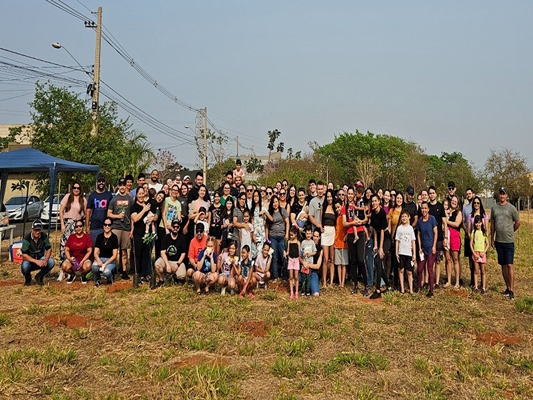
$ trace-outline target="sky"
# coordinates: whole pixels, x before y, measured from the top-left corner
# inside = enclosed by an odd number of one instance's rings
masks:
[[[520,153],[532,165],[530,151],[533,146],[533,28],[533,1],[525,1],[314,1],[197,0],[179,1],[63,0],[70,8],[96,20],[94,13],[100,5],[103,10],[103,28],[131,58],[174,96],[195,108],[207,108],[209,120],[229,137],[227,156],[235,156],[239,142],[239,154],[267,154],[268,130],[279,129],[286,149],[310,153],[309,140],[321,145],[331,143],[339,133],[359,131],[393,135],[417,143],[429,154],[459,151],[478,168],[482,168],[491,151],[507,148]],[[51,43],[59,41],[84,67],[94,64],[95,31],[84,27],[83,22],[52,4],[62,4],[59,0],[5,0],[1,2],[0,47],[67,66],[77,65],[65,51],[52,48]],[[134,127],[147,135],[154,149],[169,149],[184,166],[191,168],[197,164],[191,130],[195,125],[196,113],[173,102],[146,80],[104,40],[101,53],[101,79],[119,94],[151,116],[170,127],[164,135],[135,116],[129,116]],[[0,65],[0,124],[30,123],[29,103],[33,98],[35,78],[13,81]],[[91,81],[83,72],[61,69],[63,75],[87,82],[71,88],[85,98],[85,85]],[[0,62],[42,64],[0,50]],[[120,115],[128,118],[128,113],[121,108]]]

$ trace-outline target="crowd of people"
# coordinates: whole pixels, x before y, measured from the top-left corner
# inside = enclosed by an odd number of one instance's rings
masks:
[[[118,180],[118,190],[114,195],[107,190],[105,176],[99,175],[95,190],[85,199],[80,182],[73,182],[71,191],[61,201],[59,214],[61,227],[59,279],[72,284],[79,276],[83,285],[92,279],[97,287],[104,281],[111,285],[117,277],[128,281],[133,273],[134,287],[152,281],[157,288],[169,281],[192,280],[197,293],[205,295],[217,289],[223,294],[254,297],[253,291],[259,284],[268,288],[268,283],[288,279],[290,300],[303,296],[319,296],[323,288],[333,285],[343,288],[351,282],[351,292],[375,299],[392,290],[413,294],[422,290],[429,299],[440,286],[458,289],[462,286],[463,269],[469,271],[470,288],[483,294],[487,292],[486,260],[489,247],[495,248],[506,286],[505,295],[514,300],[514,233],[520,225],[517,209],[507,201],[507,189],[501,186],[489,218],[479,197],[468,187],[463,201],[457,196],[455,183],[451,180],[441,202],[434,186],[420,190],[415,201],[415,189],[411,185],[404,190],[365,188],[361,181],[334,189],[333,183],[309,180],[307,189],[282,180],[273,186],[256,185],[245,181],[245,172],[238,159],[235,170],[227,172],[221,186],[211,195],[204,184],[202,172],[197,172],[193,183],[188,175],[159,183],[159,171],[153,170],[148,178],[142,173],[138,175],[136,189],[131,175]],[[31,233],[24,238],[22,270],[26,286],[32,283],[31,271],[40,270],[35,278],[39,285],[54,266],[49,238],[42,231],[42,222],[37,220],[32,223]],[[464,269],[461,263],[461,249],[466,260]]]

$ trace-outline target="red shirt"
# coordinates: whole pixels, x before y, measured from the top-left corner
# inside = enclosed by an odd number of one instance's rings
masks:
[[[85,256],[87,252],[87,249],[93,246],[91,238],[88,234],[84,233],[82,237],[80,238],[77,237],[76,234],[71,234],[67,240],[65,247],[69,249],[71,257],[77,258],[78,262],[82,260]]]
[[[198,261],[198,256],[201,250],[205,249],[206,248],[207,240],[207,235],[204,234],[203,238],[200,242],[195,235],[191,241],[189,247],[188,257],[196,262]]]

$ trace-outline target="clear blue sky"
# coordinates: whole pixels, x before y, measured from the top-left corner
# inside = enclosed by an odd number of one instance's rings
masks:
[[[228,155],[235,155],[237,135],[241,144],[259,154],[266,153],[267,131],[276,128],[282,132],[281,140],[296,151],[310,152],[307,142],[330,143],[338,133],[359,131],[389,134],[415,141],[430,154],[460,151],[478,167],[482,167],[491,149],[510,148],[529,158],[533,142],[533,54],[533,1],[286,1],[156,1],[64,0],[67,4],[85,15],[103,6],[103,25],[141,66],[176,96],[195,107],[207,107],[209,118],[230,136]],[[80,21],[43,0],[2,1],[1,47],[66,65],[75,65],[66,52],[51,48],[51,42],[60,42],[85,66],[94,62],[95,33]],[[178,130],[191,134],[183,125],[194,127],[195,114],[177,105],[157,91],[104,41],[102,45],[101,78],[126,98],[156,118]],[[0,123],[24,123],[30,120],[28,102],[32,100],[33,81],[6,82],[6,74],[0,74]],[[135,127],[148,135],[155,149],[170,146],[182,164],[191,167],[196,163],[193,145],[176,146],[176,141],[132,118]],[[88,80],[83,73],[75,72],[67,76]],[[23,60],[0,50],[0,56]],[[241,154],[250,152],[241,147]]]

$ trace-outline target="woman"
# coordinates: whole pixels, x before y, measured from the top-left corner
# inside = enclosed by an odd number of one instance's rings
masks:
[[[208,220],[209,228],[209,236],[215,237],[215,243],[214,250],[217,255],[220,251],[220,246],[222,238],[222,212],[224,208],[220,202],[221,197],[219,193],[215,191],[213,198],[213,204],[210,205],[209,212]]]
[[[313,233],[313,240],[317,249],[316,253],[313,257],[313,264],[309,266],[310,268],[310,284],[311,294],[314,296],[320,296],[319,277],[318,272],[323,263],[322,260],[323,253],[321,243],[321,234],[319,230],[315,230]]]
[[[280,197],[279,198],[280,203],[280,207],[286,209],[286,210],[289,216],[290,214],[290,208],[291,208],[289,203],[287,200],[287,193],[286,189],[282,188],[279,193]]]
[[[403,209],[404,203],[403,195],[401,192],[394,196],[394,202],[389,211],[387,215],[389,227],[389,232],[391,233],[391,237],[394,238],[396,234],[396,230],[400,220],[400,216]],[[395,253],[396,251],[395,246],[391,246],[391,267],[394,281],[394,285],[396,288],[400,288],[399,275],[399,265],[398,258]]]
[[[451,284],[451,268],[453,264],[455,276],[455,289],[460,289],[460,265],[459,256],[461,244],[460,231],[463,219],[461,210],[457,196],[453,195],[450,200],[450,215],[447,223],[449,230],[448,234],[449,252],[446,253],[447,261],[446,266],[448,278],[448,283],[444,286],[448,288]]]
[[[474,220],[476,215],[480,216],[482,221],[482,225],[487,233],[489,231],[488,226],[488,216],[484,209],[480,196],[475,196],[472,201],[472,212],[468,217],[468,221],[467,228],[469,232],[469,236],[472,231],[474,227]]]
[[[227,198],[230,197],[232,197],[231,194],[231,186],[230,184],[226,182],[223,186],[223,191],[222,195],[220,199],[220,203],[224,206]],[[233,198],[231,199],[235,200]]]
[[[88,280],[85,275],[91,270],[91,262],[90,258],[92,253],[92,242],[89,235],[83,232],[84,225],[83,221],[77,219],[74,223],[75,232],[69,236],[65,245],[65,258],[62,264],[62,271],[70,276],[66,283],[70,284],[73,283],[76,278],[76,272],[81,272],[81,284],[86,284]]]
[[[279,198],[275,195],[273,195],[270,203],[268,212],[265,213],[267,220],[267,234],[273,250],[272,265],[272,278],[277,281],[279,274],[279,268],[278,263],[284,259],[285,245],[285,241],[288,240],[288,234],[290,225],[289,220],[289,216],[286,209],[280,207],[280,203]],[[282,276],[287,272],[282,270]]]
[[[161,209],[162,211],[164,201],[166,197],[165,192],[162,190],[156,194],[155,199],[150,201],[152,208],[152,213],[154,209],[159,210],[158,214],[156,214],[157,219],[153,219],[156,226],[159,226],[158,230],[158,234],[155,240],[155,257],[156,261],[160,256],[161,250],[162,239],[165,234],[165,229],[160,227],[161,215]]]
[[[376,254],[374,266],[376,271],[375,292],[369,297],[372,299],[381,298],[381,292],[380,287],[382,278],[383,279],[386,289],[390,289],[389,284],[388,277],[384,269],[384,263],[386,255],[389,251],[391,246],[391,236],[389,231],[387,218],[385,212],[381,206],[381,201],[378,195],[376,194],[371,197],[371,206],[372,210],[371,219],[371,223],[374,233],[374,253]]]
[[[113,276],[116,265],[116,261],[118,253],[118,237],[111,231],[112,223],[111,218],[105,218],[103,225],[103,232],[97,236],[94,246],[94,261],[92,265],[92,270],[94,278],[94,283],[96,287],[99,287],[101,282],[100,277],[101,273],[106,279],[108,284],[113,284]]]
[[[198,198],[190,203],[188,216],[191,223],[195,220],[199,213],[200,208],[204,206],[205,210],[210,210],[210,200],[208,192],[206,186],[202,184],[198,189]]]
[[[180,194],[178,198],[177,198],[180,203],[181,207],[182,217],[181,227],[181,231],[187,240],[188,234],[189,221],[188,214],[189,210],[187,201],[188,195],[189,190],[187,184],[182,184],[180,188]],[[187,243],[188,245],[188,240]]]
[[[391,201],[391,193],[387,188],[383,193],[383,199],[382,203],[383,205],[383,209],[387,215],[390,209],[393,205]]]
[[[84,216],[84,211],[87,205],[87,201],[84,196],[81,190],[81,183],[78,181],[74,181],[70,194],[65,195],[61,201],[59,213],[62,234],[60,240],[60,259],[65,260],[65,246],[68,239],[75,231],[74,224],[78,220],[83,222]],[[63,278],[62,273],[60,271],[60,275],[61,281]]]
[[[254,235],[255,243],[252,244],[251,251],[251,259],[255,259],[259,254],[262,250],[264,244],[266,240],[265,215],[266,211],[262,204],[261,193],[256,189],[253,194],[252,201],[251,213],[252,221],[251,221],[254,227]]]
[[[232,222],[235,230],[234,235],[233,241],[234,239],[237,243],[237,249],[241,249],[240,248],[239,234],[238,233],[240,229],[244,229],[248,232],[250,232],[250,227],[248,224],[244,224],[244,212],[248,209],[246,203],[246,192],[241,192],[238,196],[236,205],[233,211],[233,218]]]
[[[341,188],[337,192],[336,198],[340,200],[341,200],[343,207],[346,203],[346,194],[345,190]]]
[[[291,184],[288,189],[287,200],[288,203],[292,210],[293,204],[294,204],[298,201],[297,194],[297,187],[293,184]]]
[[[306,192],[304,188],[299,188],[298,191],[297,199],[291,206],[291,210],[290,217],[291,225],[299,228],[300,232],[303,232],[303,226],[300,226],[297,222],[298,217],[300,213],[306,206]]]
[[[233,223],[233,218],[234,202],[231,196],[226,199],[224,207],[221,214],[221,226],[222,232],[221,249],[221,253],[227,251],[228,246],[230,241],[233,241],[235,236],[239,237],[238,236],[238,231],[234,232]]]
[[[325,195],[325,199],[322,208],[322,224],[323,230],[321,242],[323,253],[322,284],[325,288],[327,284],[327,276],[329,270],[329,284],[333,286],[334,276],[334,247],[333,247],[335,236],[335,228],[337,215],[335,210],[334,199],[334,190],[328,189]]]
[[[136,287],[144,281],[149,281],[151,272],[149,264],[151,255],[150,252],[150,244],[143,241],[143,237],[145,232],[145,222],[142,220],[147,216],[150,209],[150,204],[145,201],[145,191],[143,187],[138,187],[135,198],[135,203],[131,208],[131,219],[133,226],[133,249],[135,266],[134,287]],[[151,222],[153,218],[149,217],[147,221]]]

